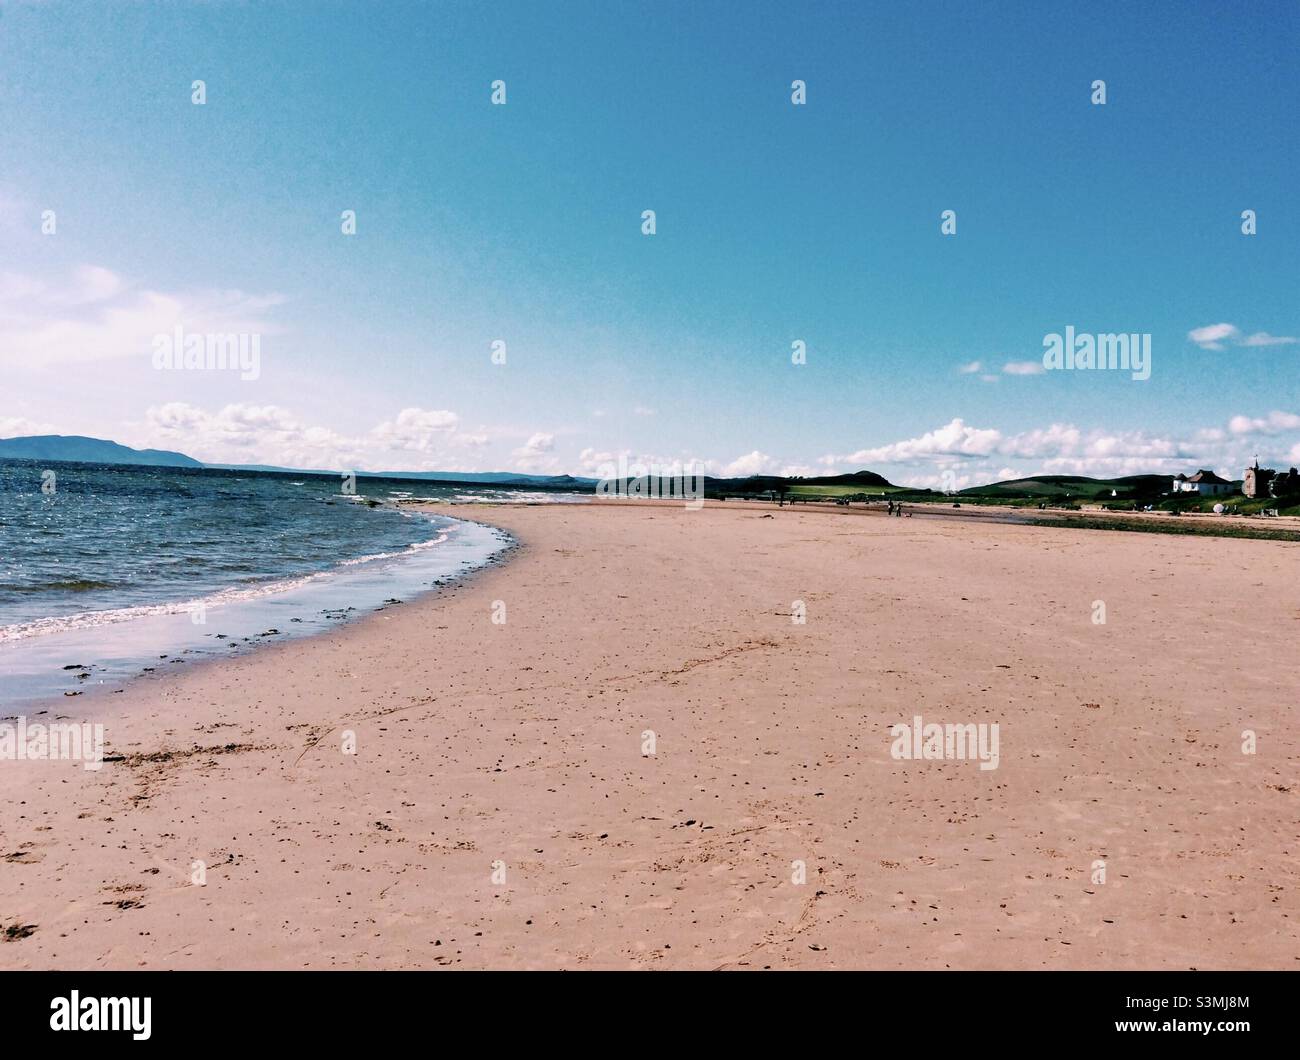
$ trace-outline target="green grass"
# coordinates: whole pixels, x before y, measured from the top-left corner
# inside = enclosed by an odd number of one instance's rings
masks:
[[[1047,475],[1013,480],[968,488],[961,493],[972,498],[1011,498],[1044,500],[1065,499],[1072,501],[1101,501],[1111,499],[1112,491],[1117,495],[1115,499],[1157,498],[1161,492],[1169,487],[1169,479],[1163,476],[1141,475],[1108,480],[1101,480],[1075,476],[1055,476]]]
[[[1113,514],[1103,517],[1082,515],[1078,516],[1069,515],[1057,518],[1029,519],[1030,526],[1060,527],[1168,534],[1174,534],[1300,542],[1300,532],[1226,518],[1214,521],[1185,520],[1174,517],[1164,518],[1125,518]]]
[[[1174,510],[1212,513],[1216,503],[1222,503],[1229,512],[1234,511],[1243,515],[1255,515],[1266,509],[1276,509],[1280,515],[1293,515],[1300,514],[1300,498],[1295,497],[1279,498],[1248,498],[1238,494],[1224,497],[1210,498],[1199,498],[1192,495],[1188,498],[1171,498],[1161,501],[1156,507],[1161,510]]]
[[[1044,501],[1053,509],[1078,509],[1080,505],[1103,505],[1119,513],[1152,504],[1156,510],[1212,513],[1216,503],[1223,503],[1228,510],[1244,516],[1253,516],[1266,509],[1277,509],[1280,515],[1300,515],[1300,497],[1251,499],[1238,494],[1221,497],[1200,497],[1190,493],[1176,498],[1154,496],[1124,497],[1125,480],[1099,484],[1062,479],[1057,481],[1019,480],[1017,485],[1040,484],[1046,492],[1038,494],[1024,492],[1018,489],[979,487],[949,497],[939,492],[902,486],[812,485],[792,485],[785,496],[809,501],[824,500],[829,503],[840,497],[866,498],[872,502],[889,498],[908,503],[929,503],[947,506],[952,504],[1035,509]],[[1109,497],[1112,487],[1120,491],[1121,497]],[[1159,532],[1196,532],[1172,530]]]
[[[924,492],[896,486],[871,486],[867,487],[856,485],[841,486],[837,485],[795,485],[790,487],[787,495],[803,498],[853,496],[864,495],[871,499],[877,499],[883,496],[901,493],[913,493]]]
[[[1064,495],[1048,497],[1002,496],[970,495],[962,493],[950,499],[963,505],[1024,508],[1036,508],[1045,501],[1052,509],[1070,508],[1076,509],[1080,503],[1096,503],[1090,499]]]

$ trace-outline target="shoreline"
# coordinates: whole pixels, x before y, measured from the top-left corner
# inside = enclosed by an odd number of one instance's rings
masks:
[[[112,761],[96,774],[71,763],[0,763],[0,791],[15,810],[1,822],[0,928],[34,926],[26,937],[0,943],[0,968],[627,968],[1294,968],[1297,922],[1295,673],[1289,651],[1299,613],[1252,583],[1300,575],[1300,554],[1273,544],[939,520],[838,520],[823,512],[707,503],[702,511],[633,501],[628,504],[476,506],[474,516],[513,535],[516,550],[453,585],[323,633],[130,686],[104,718]],[[912,721],[1000,724],[1000,765],[891,760],[889,726]],[[1244,756],[1236,746],[1244,727],[1259,732],[1259,754]],[[1110,610],[1105,626],[1089,621],[1098,597]],[[792,602],[806,605],[806,623],[791,622]],[[468,505],[431,509],[461,519]],[[190,882],[199,860],[207,883]]]
[[[273,643],[293,641],[357,621],[365,615],[434,592],[511,552],[511,535],[484,522],[448,516],[450,523],[428,522],[432,537],[397,552],[345,558],[320,571],[264,581],[242,589],[232,586],[203,597],[106,611],[115,620],[95,621],[102,613],[62,616],[61,621],[84,617],[91,621],[0,642],[0,681],[8,684],[0,704],[0,719],[25,711],[49,712],[57,707],[87,706],[124,691],[134,682],[174,671],[180,665],[204,665],[262,649]],[[466,547],[449,535],[465,527],[488,532]]]

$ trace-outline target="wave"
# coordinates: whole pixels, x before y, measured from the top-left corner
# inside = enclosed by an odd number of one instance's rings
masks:
[[[363,565],[417,555],[446,542],[455,528],[450,526],[428,540],[417,542],[396,551],[382,552],[336,561],[333,568],[308,574],[265,581],[254,585],[230,586],[209,594],[185,600],[178,600],[46,617],[0,627],[0,644],[66,631],[102,627],[146,617],[184,614],[262,598],[295,590],[333,578],[346,569],[354,569]],[[112,588],[108,585],[94,585],[98,588]]]
[[[530,491],[518,489],[507,491],[458,492],[451,498],[454,503],[540,504],[585,503],[592,499],[593,494],[576,492],[564,493],[549,491]],[[442,503],[446,498],[426,498],[433,503]],[[419,497],[420,501],[427,500]]]
[[[88,579],[64,579],[34,584],[26,583],[0,583],[0,592],[8,592],[30,594],[53,591],[70,592],[86,592],[120,587],[117,583]]]

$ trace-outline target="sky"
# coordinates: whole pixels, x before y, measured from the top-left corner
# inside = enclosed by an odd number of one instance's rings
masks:
[[[617,458],[665,469],[687,460],[713,474],[880,472],[897,483],[960,486],[1033,474],[1115,475],[1212,469],[1232,479],[1257,455],[1265,466],[1300,464],[1300,67],[1300,4],[1120,3],[579,3],[0,3],[0,435],[78,433],[225,462],[359,470],[517,471],[603,475]],[[1044,337],[1073,331],[1150,335],[1150,372],[1043,368]],[[257,371],[157,365],[178,326],[183,336],[242,335],[258,349]]]

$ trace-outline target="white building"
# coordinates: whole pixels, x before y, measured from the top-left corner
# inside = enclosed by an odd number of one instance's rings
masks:
[[[1233,492],[1234,488],[1232,483],[1221,478],[1209,470],[1201,469],[1191,476],[1180,474],[1173,479],[1172,488],[1175,493],[1183,492],[1196,493],[1205,496],[1215,496],[1228,494]]]

